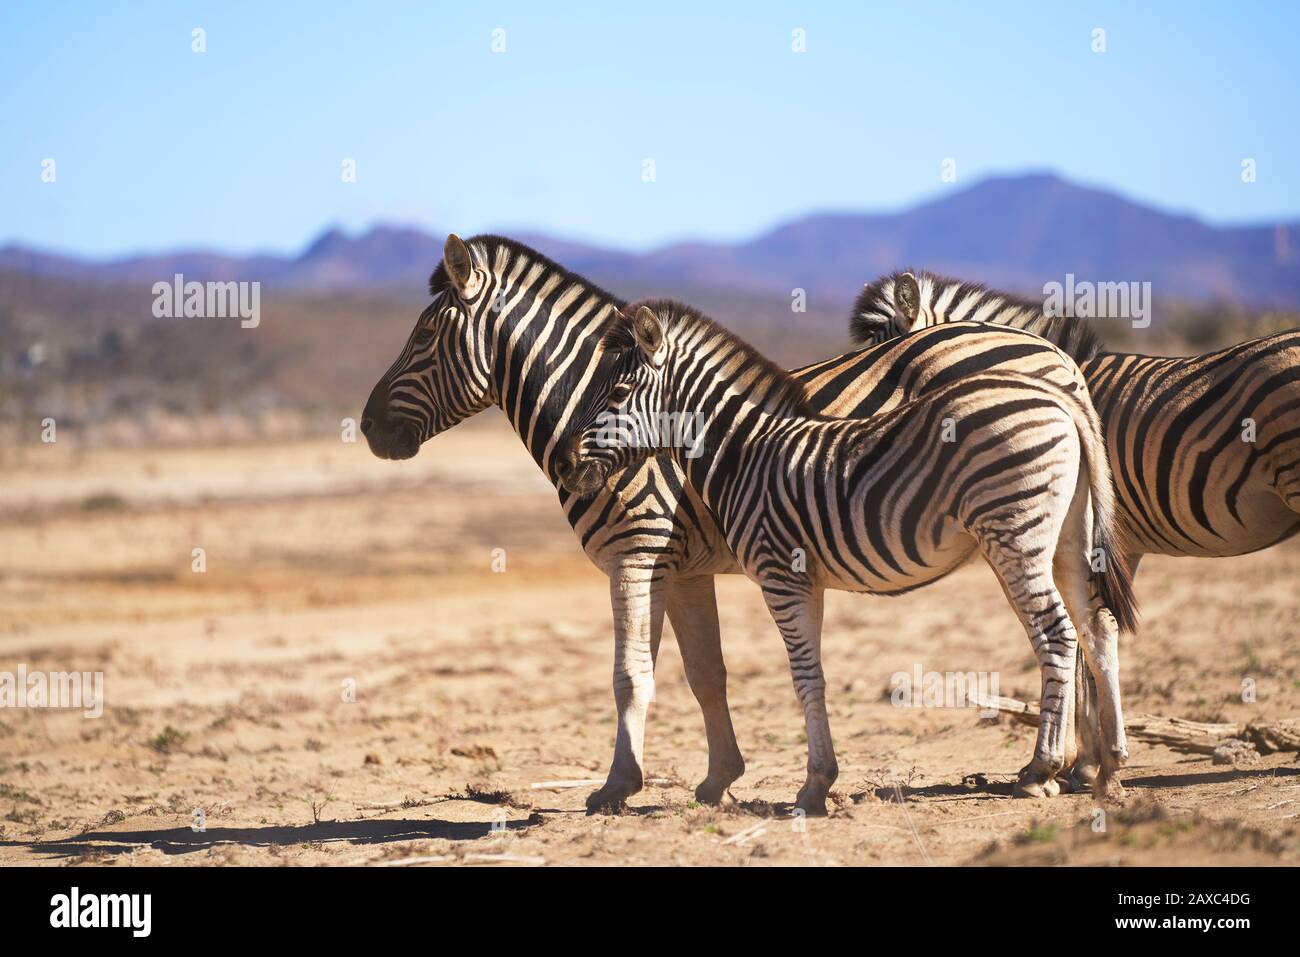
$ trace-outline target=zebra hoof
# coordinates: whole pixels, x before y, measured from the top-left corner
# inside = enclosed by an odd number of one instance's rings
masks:
[[[1062,775],[1058,776],[1058,780],[1062,783],[1063,793],[1086,793],[1092,790],[1099,775],[1099,766],[1089,763],[1077,762]]]
[[[801,812],[804,817],[827,817],[827,812],[826,802],[824,798],[820,800],[813,798],[801,797],[797,797],[794,807],[794,811]]]
[[[635,787],[629,787],[623,784],[607,781],[605,785],[589,795],[586,801],[586,810],[588,815],[601,814],[620,814],[627,810],[626,800],[630,796],[640,790],[640,783]]]
[[[697,786],[694,793],[695,799],[698,803],[708,805],[717,805],[721,804],[730,784],[718,780],[707,778]]]
[[[796,811],[801,811],[805,817],[825,817],[827,813],[826,802],[831,782],[818,775],[810,775],[808,779],[797,795],[794,807]]]
[[[1117,776],[1118,769],[1127,762],[1128,754],[1126,749],[1114,749],[1103,761],[1098,775],[1093,784],[1093,793],[1099,799],[1109,798],[1118,800],[1124,796],[1125,792],[1122,784]]]
[[[1020,772],[1012,793],[1015,798],[1050,798],[1058,796],[1061,792],[1061,786],[1053,773],[1039,770],[1031,764]]]

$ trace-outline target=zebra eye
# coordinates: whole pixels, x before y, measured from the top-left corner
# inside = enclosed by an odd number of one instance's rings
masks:
[[[433,340],[434,332],[432,328],[424,327],[419,330],[416,335],[415,340],[416,345],[422,347],[426,346]]]

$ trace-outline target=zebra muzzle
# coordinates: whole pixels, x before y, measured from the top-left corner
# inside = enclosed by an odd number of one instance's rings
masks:
[[[388,458],[395,460],[405,460],[413,457],[418,453],[420,446],[420,437],[418,428],[408,425],[404,425],[398,429],[391,439],[388,448]]]
[[[361,429],[373,454],[381,459],[400,460],[412,458],[418,453],[421,442],[420,430],[414,423],[400,422],[394,423],[386,418],[377,420],[368,416],[362,418]]]
[[[581,453],[580,443],[575,437],[565,441],[557,452],[555,460],[555,470],[562,487],[569,492],[582,496],[594,494],[604,483],[606,470],[600,463],[584,458]]]

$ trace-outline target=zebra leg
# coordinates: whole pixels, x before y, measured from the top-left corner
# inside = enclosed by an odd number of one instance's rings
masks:
[[[1090,785],[1097,794],[1104,794],[1116,771],[1128,761],[1128,752],[1122,711],[1119,669],[1119,627],[1110,610],[1104,605],[1088,564],[1086,552],[1072,550],[1065,560],[1072,567],[1063,571],[1062,587],[1068,597],[1067,603],[1080,628],[1080,657],[1086,661],[1090,679],[1080,696],[1087,711],[1089,746],[1086,754],[1070,773],[1079,790]]]
[[[646,716],[654,691],[654,666],[662,630],[664,610],[662,583],[654,580],[652,571],[638,568],[620,568],[610,576],[614,622],[615,654],[613,684],[617,715],[617,730],[614,756],[604,785],[587,797],[587,813],[621,809],[627,797],[640,791],[643,785],[643,747]]]
[[[1073,792],[1083,792],[1092,788],[1098,775],[1101,761],[1101,725],[1098,717],[1096,684],[1088,667],[1084,651],[1081,646],[1076,654],[1075,699],[1076,755],[1073,762],[1069,762],[1059,781],[1064,789]]]
[[[826,682],[821,665],[820,649],[823,609],[823,593],[821,589],[811,589],[805,584],[793,587],[786,583],[763,583],[764,598],[786,646],[795,691],[804,711],[808,746],[807,780],[796,796],[795,809],[811,816],[825,816],[826,798],[839,773],[832,742],[825,699]]]
[[[1094,584],[1077,571],[1072,578],[1067,572],[1060,579],[1063,592],[1070,596],[1067,605],[1075,621],[1079,622],[1079,645],[1076,655],[1076,727],[1079,733],[1078,756],[1063,775],[1065,786],[1074,791],[1094,790],[1102,794],[1118,768],[1127,762],[1128,754],[1120,700],[1118,645],[1118,626],[1109,610],[1102,604]]]
[[[1058,539],[1053,565],[1054,580],[1061,592],[1072,620],[1078,624],[1083,639],[1076,648],[1074,694],[1069,703],[1073,711],[1073,747],[1067,751],[1065,766],[1057,780],[1064,792],[1083,792],[1093,787],[1102,759],[1102,730],[1098,708],[1096,683],[1093,676],[1092,663],[1084,649],[1093,619],[1095,588],[1091,584],[1088,557],[1092,539],[1090,490],[1086,480],[1086,473],[1081,472],[1066,520]]]
[[[1093,782],[1094,791],[1100,795],[1105,793],[1118,768],[1126,764],[1129,757],[1122,711],[1120,686],[1118,642],[1119,629],[1111,612],[1095,597],[1088,616],[1090,623],[1083,630],[1082,642],[1084,655],[1095,680],[1094,705],[1100,724],[1100,769]]]
[[[697,801],[709,804],[719,803],[730,785],[744,774],[745,764],[736,739],[727,701],[727,675],[722,653],[714,580],[712,574],[672,579],[667,585],[667,613],[677,640],[687,680],[700,706],[703,715],[709,756],[708,774],[695,790]]]
[[[1061,792],[1056,777],[1064,768],[1067,749],[1066,737],[1073,738],[1070,713],[1074,708],[1074,678],[1078,648],[1077,635],[1063,599],[1055,585],[1047,556],[1051,550],[1044,550],[1035,542],[1000,542],[995,534],[980,537],[981,549],[1002,584],[1004,591],[1026,630],[1040,667],[1041,679],[1040,723],[1033,760],[1020,771],[1013,792],[1016,797],[1053,797]]]
[[[1071,610],[1076,620],[1093,623],[1081,637],[1080,659],[1089,667],[1079,669],[1084,681],[1076,686],[1076,698],[1081,732],[1079,756],[1067,772],[1071,787],[1077,791],[1105,789],[1116,770],[1127,762],[1128,755],[1120,702],[1118,628],[1114,618],[1101,602],[1094,585],[1090,580],[1087,584],[1087,602],[1080,611]],[[1110,671],[1103,686],[1105,698],[1099,702],[1097,668]],[[1131,575],[1136,576],[1137,567],[1142,557],[1140,553],[1126,558]]]

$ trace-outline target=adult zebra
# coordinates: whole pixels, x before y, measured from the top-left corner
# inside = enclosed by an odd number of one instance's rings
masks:
[[[1045,315],[1043,305],[985,288],[981,285],[923,272],[898,272],[869,283],[859,296],[849,325],[858,342],[880,344],[915,330],[958,321],[975,321],[1033,331],[1058,344],[1079,362],[1103,421],[1130,569],[1134,572],[1144,554],[1215,557],[1239,555],[1271,546],[1300,533],[1300,329],[1264,337],[1201,356],[1174,358],[1104,352],[1096,334],[1082,320]]]
[[[709,512],[668,457],[656,459],[624,472],[592,498],[578,499],[561,489],[554,468],[556,443],[601,378],[607,359],[599,347],[600,332],[624,302],[519,243],[488,235],[465,242],[451,235],[429,285],[432,298],[392,365],[372,390],[360,424],[373,453],[383,458],[408,459],[428,439],[494,404],[503,410],[537,464],[556,485],[562,507],[589,557],[610,579],[615,641],[614,688],[617,716],[615,752],[606,783],[588,798],[589,809],[616,805],[641,788],[645,717],[653,686],[653,671],[665,610],[677,635],[687,679],[703,713],[709,756],[709,771],[695,792],[700,801],[716,803],[745,769],[728,710],[713,575],[739,571]],[[1077,368],[1059,349],[1028,333],[955,323],[887,346],[829,359],[797,371],[813,405],[835,415],[868,415],[981,370],[1010,368],[1084,390]]]
[[[597,492],[612,473],[666,450],[715,516],[744,573],[759,585],[787,648],[795,689],[805,712],[809,768],[795,805],[810,815],[824,813],[827,794],[838,773],[827,716],[820,644],[825,589],[898,595],[942,578],[979,551],[987,560],[1030,637],[1042,674],[1042,717],[1033,758],[1017,779],[1019,793],[1044,794],[1064,766],[1076,659],[1076,619],[1089,662],[1108,692],[1117,662],[1110,635],[1100,625],[1096,580],[1119,621],[1131,627],[1134,617],[1126,570],[1114,559],[1094,579],[1090,554],[1112,554],[1113,492],[1097,418],[1084,389],[1063,388],[1039,377],[1004,371],[974,374],[868,419],[832,418],[812,410],[801,382],[769,362],[739,338],[682,304],[657,299],[628,309],[606,332],[617,361],[561,452],[558,464],[564,487],[578,495]],[[1102,697],[1102,726],[1107,755],[1121,760],[1126,754],[1118,698]],[[689,439],[664,424],[690,422]]]

